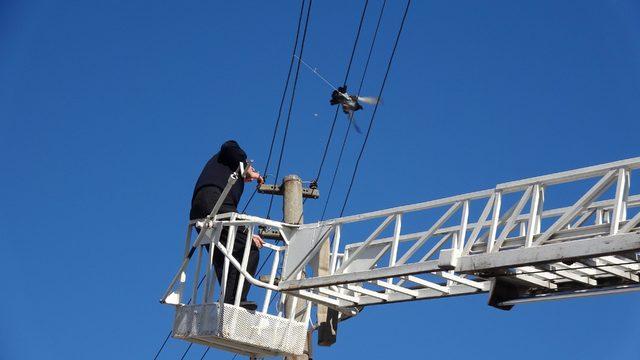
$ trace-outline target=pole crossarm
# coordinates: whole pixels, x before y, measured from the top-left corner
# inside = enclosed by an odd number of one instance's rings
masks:
[[[266,184],[259,184],[257,192],[264,194],[279,195],[283,195],[284,190],[282,185]],[[320,195],[319,189],[316,187],[302,187],[302,194],[303,198],[307,198],[318,199]]]

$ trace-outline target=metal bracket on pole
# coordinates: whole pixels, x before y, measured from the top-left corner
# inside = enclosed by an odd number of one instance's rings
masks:
[[[284,185],[264,184],[259,184],[257,191],[262,194],[268,194],[273,195],[284,196]],[[309,188],[302,187],[302,198],[318,199],[320,194],[316,183],[312,182]],[[283,240],[281,233],[277,230],[268,228],[261,228],[259,231],[259,235],[263,238],[277,240]]]
[[[280,240],[284,240],[279,230],[271,228],[264,227],[260,227],[259,232],[260,237],[264,239]]]
[[[263,194],[280,195],[284,195],[284,190],[282,185],[265,184],[261,184],[258,188],[258,192]],[[320,195],[317,186],[312,186],[307,188],[303,187],[302,190],[302,197],[307,198],[318,199]]]

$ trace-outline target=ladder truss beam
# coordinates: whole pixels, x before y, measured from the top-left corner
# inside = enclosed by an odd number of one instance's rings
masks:
[[[305,333],[313,306],[325,306],[350,317],[356,315],[363,306],[486,293],[498,294],[497,306],[507,307],[520,303],[634,291],[640,290],[640,193],[629,186],[632,176],[640,171],[640,157],[605,164],[500,184],[491,189],[308,224],[294,225],[236,213],[218,214],[188,224],[201,230],[194,240],[188,228],[183,261],[161,301],[174,305],[195,319],[195,307],[216,311],[221,317],[226,312],[263,320],[273,324],[268,331],[276,331],[283,324],[293,324]],[[253,274],[248,271],[248,251],[238,260],[232,255],[236,233],[242,231],[250,236],[262,227],[272,228],[283,238],[283,244],[267,244],[263,250],[276,253],[264,274]],[[263,301],[258,312],[248,314],[239,305],[238,295],[234,304],[225,304],[226,278],[232,266],[240,273],[240,284],[233,289],[239,296],[245,280],[253,285],[252,291],[263,291]],[[231,339],[229,333],[220,333],[209,339],[195,333],[184,335],[187,340],[253,351],[256,345],[247,338]],[[213,252],[223,255],[225,264],[220,287],[212,267]],[[283,304],[291,299],[301,305],[302,316],[285,317]],[[567,183],[580,193],[570,202],[553,186]],[[263,348],[262,353],[297,354],[299,350],[280,347]],[[319,275],[319,251],[322,246],[328,249],[326,269]],[[273,293],[281,294],[277,304],[271,303]],[[201,290],[198,282],[203,272],[206,280]],[[227,230],[225,242],[220,238],[223,228]],[[549,204],[562,204],[556,208],[549,208]],[[186,301],[190,294],[194,302]]]
[[[548,244],[540,247],[522,248],[494,253],[485,253],[458,257],[455,271],[461,273],[487,272],[493,270],[554,262],[560,261],[564,259],[589,258],[635,251],[640,251],[640,234],[621,234],[612,236],[599,237],[560,243]],[[387,278],[392,278],[423,273],[441,272],[437,259],[423,262],[369,270],[365,271],[286,281],[280,283],[280,289],[287,291],[369,281]]]

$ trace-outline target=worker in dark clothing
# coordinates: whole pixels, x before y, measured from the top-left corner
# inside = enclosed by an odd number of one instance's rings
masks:
[[[190,220],[201,219],[209,215],[220,196],[228,181],[230,175],[238,169],[240,163],[244,163],[245,171],[244,181],[237,181],[232,187],[223,202],[217,214],[237,212],[237,207],[244,189],[244,182],[250,182],[256,180],[262,184],[263,179],[247,160],[246,154],[240,147],[236,141],[230,140],[222,145],[220,151],[209,160],[203,169],[196,183],[193,194],[190,213]],[[227,278],[227,284],[224,303],[234,303],[240,273],[230,263]],[[247,270],[254,277],[259,259],[259,250],[264,243],[260,236],[253,234]],[[246,242],[247,228],[237,228],[232,255],[241,264]],[[225,256],[219,251],[214,251],[213,261],[216,275],[220,284],[223,274]],[[241,297],[241,306],[250,310],[256,310],[256,304],[247,300],[247,296],[250,286],[249,282],[245,280]],[[224,227],[219,242],[226,247],[228,227]]]

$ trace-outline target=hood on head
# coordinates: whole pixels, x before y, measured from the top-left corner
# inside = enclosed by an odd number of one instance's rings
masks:
[[[246,163],[247,158],[246,154],[235,140],[226,141],[221,147],[218,158],[218,161],[234,170],[237,168],[240,162]]]

